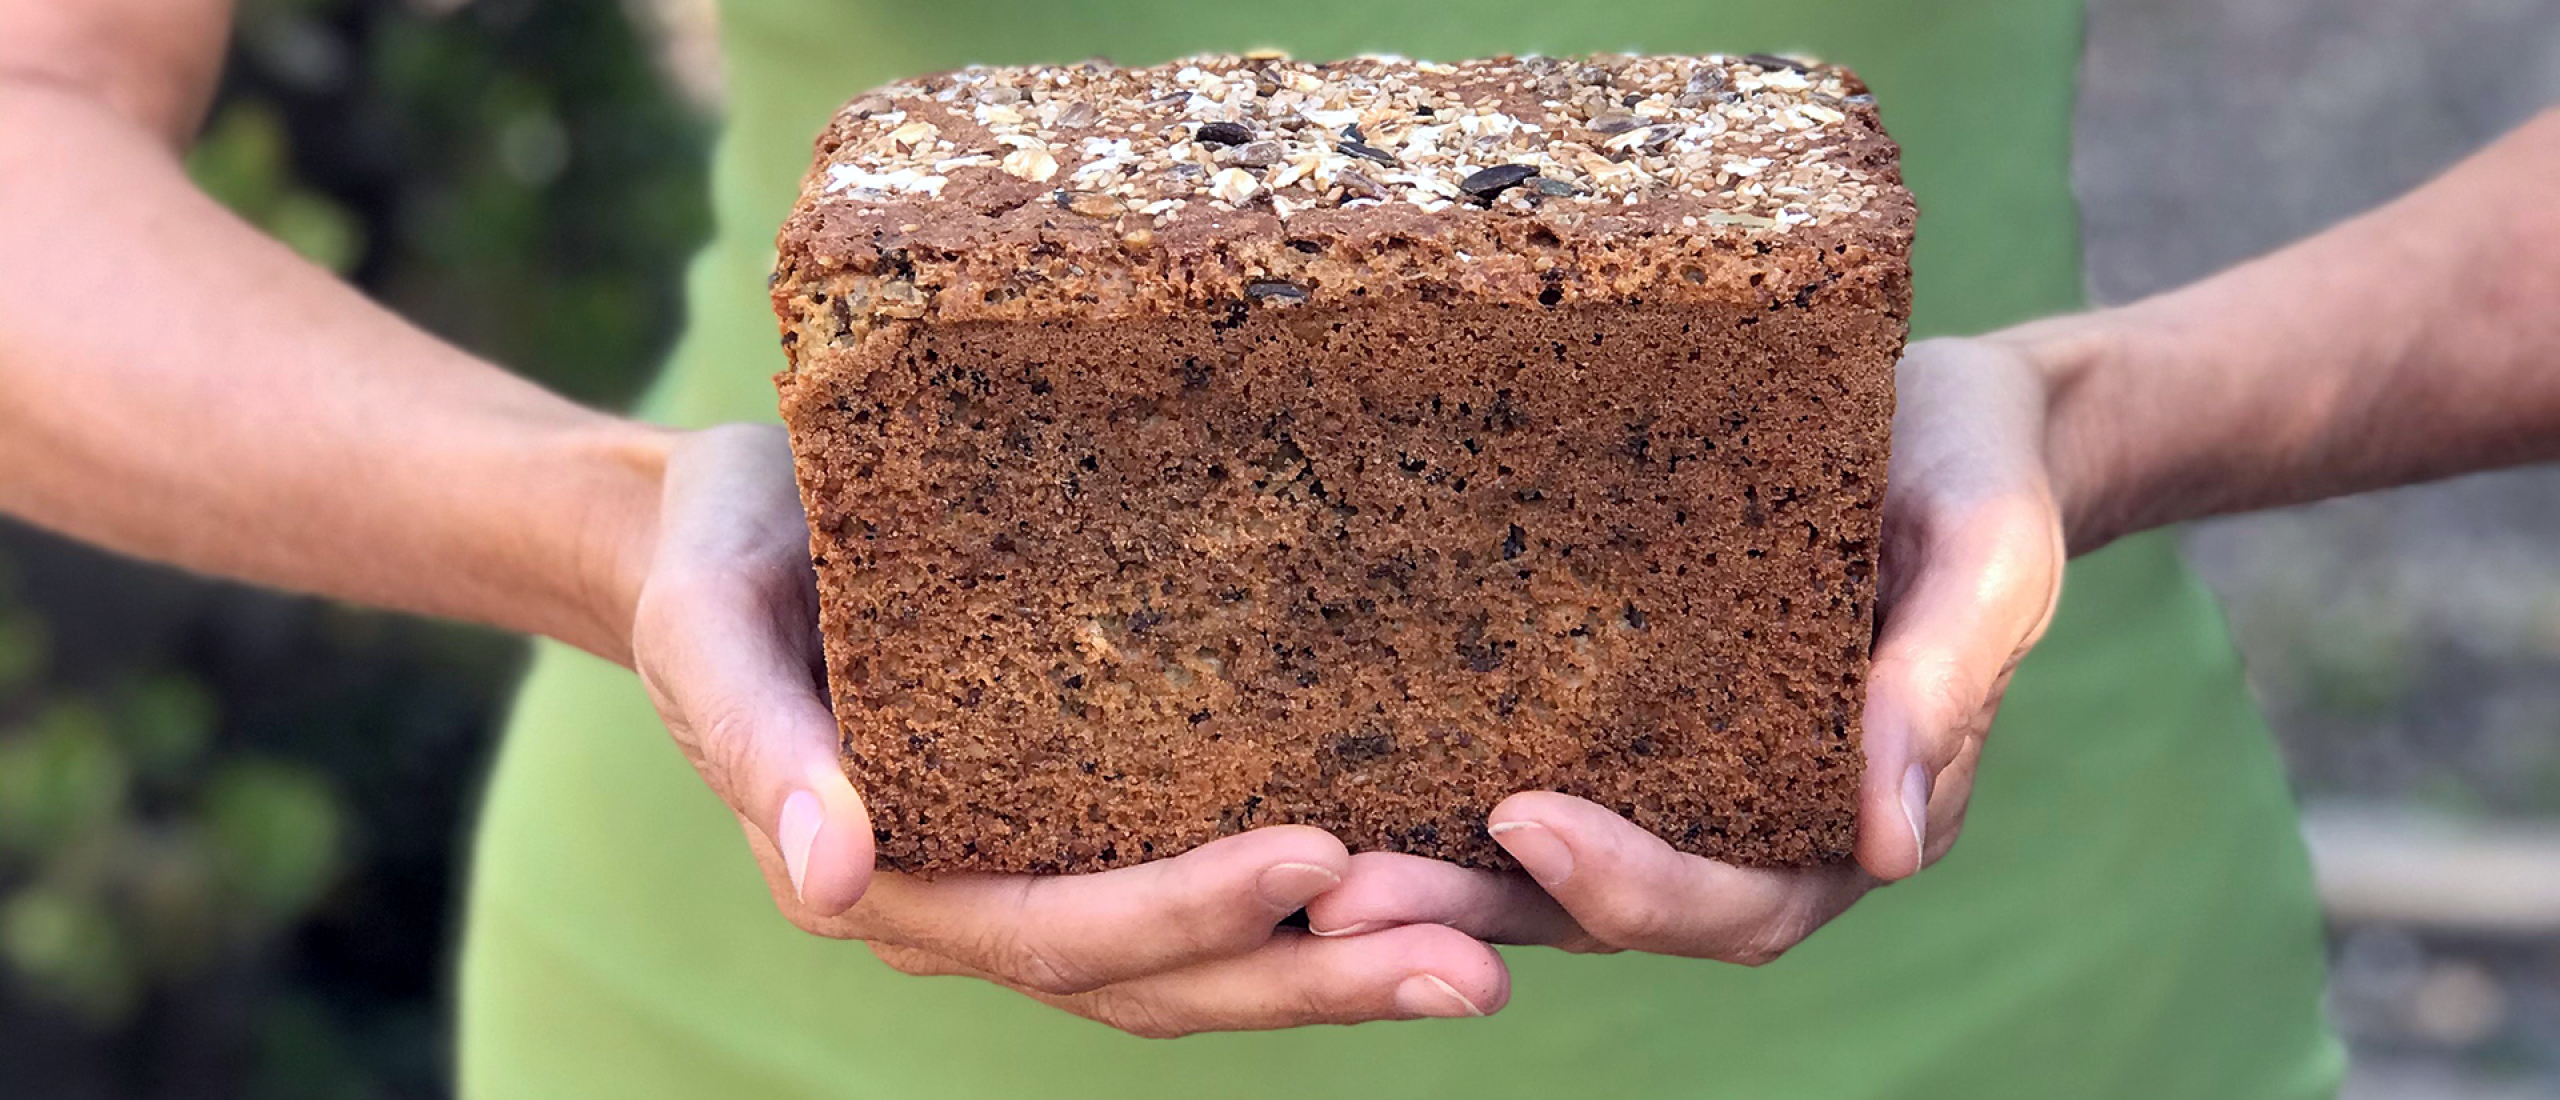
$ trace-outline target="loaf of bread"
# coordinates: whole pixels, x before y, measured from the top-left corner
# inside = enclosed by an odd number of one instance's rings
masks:
[[[847,770],[868,798],[885,867],[925,871],[1083,872],[1158,858],[1252,827],[1295,822],[1331,829],[1351,846],[1504,867],[1484,815],[1516,790],[1558,790],[1602,802],[1687,851],[1751,865],[1834,861],[1850,851],[1895,363],[1905,338],[1913,209],[1870,94],[1844,69],[1772,56],[1511,58],[1440,64],[1374,57],[1318,65],[1259,54],[1196,58],[1157,67],[974,68],[885,87],[850,102],[828,125],[780,242],[772,292],[791,366],[777,379],[811,529],[827,672]]]

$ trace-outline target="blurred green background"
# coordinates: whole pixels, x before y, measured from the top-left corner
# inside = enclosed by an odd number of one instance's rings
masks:
[[[83,551],[21,528],[0,526],[0,1097],[420,1098],[447,1095],[444,946],[451,933],[458,835],[521,644],[507,637],[202,582]],[[244,2],[219,103],[189,164],[198,181],[231,207],[425,326],[585,401],[624,403],[643,385],[679,319],[678,269],[707,228],[701,170],[710,124],[675,92],[629,12],[612,0],[481,0],[471,3],[251,0]]]

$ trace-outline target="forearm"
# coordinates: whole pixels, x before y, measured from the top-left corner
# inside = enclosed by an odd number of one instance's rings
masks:
[[[609,656],[625,657],[627,594],[644,562],[662,452],[659,432],[579,408],[419,332],[240,222],[192,187],[164,142],[98,100],[38,83],[0,87],[0,511],[130,554],[266,584],[556,636]]]
[[[2560,176],[2560,111],[2547,113],[2409,196],[2297,244],[2182,289],[2116,309],[2024,327],[1998,337],[2026,345],[2052,378],[2051,460],[2075,551],[2153,526],[2560,456],[2560,208],[2550,182]]]

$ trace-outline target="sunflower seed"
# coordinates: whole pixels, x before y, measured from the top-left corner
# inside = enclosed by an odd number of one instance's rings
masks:
[[[1206,123],[1199,127],[1195,137],[1201,143],[1220,146],[1236,146],[1251,142],[1254,136],[1251,130],[1239,123],[1219,121]]]
[[[1386,166],[1397,167],[1402,163],[1391,153],[1357,140],[1345,140],[1337,146],[1338,151],[1346,155],[1363,158]]]
[[[1812,67],[1803,62],[1781,56],[1763,53],[1754,53],[1745,56],[1740,60],[1766,70],[1780,70],[1801,73],[1812,72]]]
[[[1530,165],[1516,164],[1505,164],[1478,170],[1457,183],[1460,190],[1480,201],[1487,201],[1509,188],[1519,185],[1537,175],[1537,170]]]

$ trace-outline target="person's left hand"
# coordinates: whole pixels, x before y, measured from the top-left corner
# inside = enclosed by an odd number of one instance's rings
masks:
[[[2055,495],[2046,467],[2046,383],[2020,342],[1993,339],[1928,341],[1912,347],[1898,369],[1898,406],[1883,523],[1879,632],[1870,668],[1863,725],[1865,759],[1854,863],[1795,870],[1745,868],[1688,855],[1598,804],[1553,792],[1518,793],[1493,808],[1487,827],[1530,876],[1474,870],[1391,852],[1355,855],[1343,885],[1309,904],[1311,930],[1334,937],[1416,923],[1448,925],[1490,942],[1543,944],[1581,951],[1633,950],[1759,965],[1775,959],[1882,883],[1907,877],[1946,853],[1960,830],[1983,740],[2013,670],[2043,633],[2058,599],[2066,553]]]

